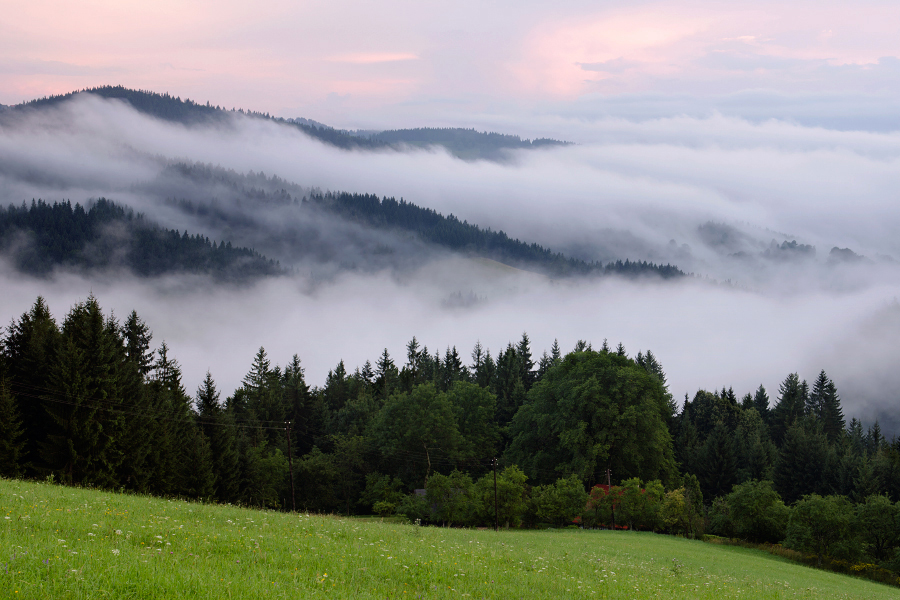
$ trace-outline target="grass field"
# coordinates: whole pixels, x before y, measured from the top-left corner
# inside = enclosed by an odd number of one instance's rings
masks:
[[[477,531],[382,523],[376,520],[290,514],[164,500],[0,479],[0,598],[381,598],[801,598],[897,598],[897,588],[799,566],[759,551],[642,533],[568,530],[550,531]]]

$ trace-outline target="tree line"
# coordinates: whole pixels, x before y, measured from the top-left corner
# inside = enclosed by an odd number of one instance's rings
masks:
[[[83,92],[104,98],[123,100],[140,112],[162,120],[188,125],[225,123],[230,112],[274,121],[298,128],[306,134],[324,143],[343,149],[397,149],[400,144],[441,145],[462,158],[499,158],[499,150],[515,148],[535,148],[568,143],[550,139],[523,140],[518,136],[460,128],[421,128],[381,131],[362,135],[302,119],[277,118],[266,112],[261,112],[201,103],[164,93],[130,89],[119,85],[88,88],[78,91],[35,99],[9,108],[10,115],[60,104]]]
[[[246,247],[233,246],[230,241],[210,241],[208,237],[160,227],[140,213],[101,197],[86,207],[66,201],[50,203],[40,200],[0,208],[0,250],[10,254],[15,267],[26,274],[43,276],[60,267],[86,270],[125,267],[140,276],[155,276],[174,272],[210,274],[222,280],[243,280],[287,273],[280,263]],[[277,184],[283,180],[258,175],[240,176],[203,166],[177,164],[170,168],[185,176],[212,182],[227,182],[242,196],[260,205],[284,205],[299,210],[321,209],[369,226],[410,231],[426,242],[454,251],[472,253],[518,267],[542,272],[552,276],[616,275],[634,277],[647,275],[666,279],[682,277],[684,273],[675,266],[639,261],[589,262],[569,257],[536,244],[513,239],[502,231],[492,231],[405,201],[365,194],[333,193],[313,193],[298,199],[283,189],[267,192],[265,187],[239,187],[235,181]],[[195,204],[187,200],[168,199],[167,203],[186,213],[206,219],[219,225],[246,226],[246,222],[215,205]]]
[[[127,268],[137,275],[149,277],[173,272],[210,274],[218,279],[237,280],[287,273],[277,261],[271,260],[249,248],[232,246],[231,242],[210,241],[208,237],[163,228],[146,220],[144,216],[104,198],[100,198],[87,208],[67,201],[50,203],[40,200],[0,208],[0,249],[10,254],[16,269],[31,275],[43,276],[60,267],[83,269]]]
[[[595,275],[617,274],[627,276],[651,275],[667,279],[686,275],[677,266],[657,264],[646,261],[617,260],[604,264],[598,261],[587,261],[566,256],[535,243],[529,243],[511,238],[503,231],[496,231],[460,220],[452,214],[446,216],[432,209],[424,208],[405,201],[371,194],[352,194],[344,192],[311,193],[308,201],[314,205],[325,208],[342,216],[371,226],[409,230],[424,240],[456,251],[469,252],[521,268],[537,270],[552,276]]]
[[[65,483],[264,507],[355,514],[399,514],[420,522],[467,526],[615,526],[697,536],[709,533],[757,542],[777,542],[825,560],[868,561],[897,572],[900,535],[900,439],[887,440],[877,422],[866,428],[857,419],[845,420],[836,384],[822,371],[810,386],[793,372],[781,383],[774,403],[763,386],[739,399],[732,389],[700,390],[679,407],[667,389],[665,371],[650,350],[630,357],[622,345],[595,347],[581,340],[565,355],[556,343],[536,358],[527,335],[494,354],[479,343],[465,360],[454,347],[434,352],[411,339],[401,366],[387,351],[351,371],[340,361],[321,386],[308,386],[298,355],[283,367],[273,364],[264,349],[258,350],[240,387],[223,399],[210,372],[193,395],[184,390],[181,369],[165,342],[153,349],[151,330],[134,311],[122,323],[91,297],[75,305],[58,324],[42,297],[3,331],[0,365],[0,475],[51,479]]]

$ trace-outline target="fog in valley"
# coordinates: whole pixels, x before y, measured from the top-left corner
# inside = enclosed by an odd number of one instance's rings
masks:
[[[0,120],[0,198],[5,206],[39,199],[87,204],[102,196],[134,209],[162,226],[254,248],[291,269],[291,274],[241,285],[220,284],[205,276],[173,275],[149,279],[114,270],[97,273],[56,271],[50,278],[29,278],[3,263],[0,315],[8,324],[43,294],[59,321],[74,303],[93,293],[104,307],[122,318],[135,308],[153,331],[155,344],[165,340],[183,367],[185,387],[194,391],[208,369],[226,394],[238,386],[260,345],[281,365],[298,353],[310,384],[320,385],[340,359],[352,370],[387,348],[399,367],[405,361],[405,344],[414,336],[433,352],[453,345],[466,357],[477,340],[495,353],[528,332],[536,357],[557,339],[565,352],[578,341],[622,343],[630,355],[651,349],[663,364],[674,397],[731,385],[740,396],[764,384],[774,401],[780,381],[793,370],[809,381],[823,368],[836,383],[848,418],[881,419],[886,432],[900,432],[887,410],[897,403],[900,320],[900,216],[895,197],[900,185],[900,133],[830,129],[796,122],[750,119],[719,114],[637,119],[603,116],[590,120],[553,116],[501,122],[502,134],[543,135],[576,142],[572,145],[507,152],[501,160],[459,160],[443,149],[344,150],[325,145],[282,123],[237,114],[220,125],[188,127],[143,116],[124,103],[83,95],[59,106]],[[367,227],[302,204],[305,196],[331,190],[391,196],[588,261],[639,260],[674,264],[694,276],[677,280],[557,277],[516,269],[477,256],[452,253],[403,233]],[[216,210],[187,211],[181,200]]]

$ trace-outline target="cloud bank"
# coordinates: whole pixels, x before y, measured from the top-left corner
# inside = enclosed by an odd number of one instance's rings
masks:
[[[282,364],[298,352],[314,385],[343,358],[350,368],[376,357],[384,347],[401,363],[404,345],[414,334],[433,351],[453,344],[466,355],[477,339],[496,352],[527,330],[538,354],[557,338],[566,350],[578,340],[622,342],[631,354],[651,348],[666,368],[674,395],[731,385],[741,394],[764,384],[774,398],[778,383],[792,370],[811,380],[823,367],[837,383],[849,416],[878,415],[895,402],[891,374],[899,351],[881,332],[892,331],[892,303],[900,288],[897,265],[885,256],[900,257],[896,235],[900,215],[892,199],[898,184],[899,134],[832,130],[780,121],[755,122],[723,115],[642,120],[603,119],[589,123],[551,115],[531,125],[578,142],[575,146],[511,153],[507,162],[464,162],[440,151],[364,153],[334,150],[274,122],[242,118],[220,128],[188,128],[147,119],[120,103],[81,98],[55,112],[3,124],[0,132],[0,199],[13,204],[36,197],[83,202],[101,195],[123,202],[171,227],[220,237],[231,232],[161,205],[162,195],[221,195],[180,184],[162,194],[155,185],[171,161],[186,160],[275,175],[299,186],[394,196],[590,259],[630,258],[669,261],[726,285],[693,278],[676,284],[617,280],[555,281],[476,260],[437,253],[401,272],[387,268],[341,274],[312,286],[307,272],[244,289],[219,288],[202,279],[175,277],[146,281],[124,276],[85,277],[61,273],[49,281],[30,280],[5,269],[0,313],[7,321],[26,311],[37,294],[44,294],[59,319],[71,304],[93,292],[105,307],[123,316],[135,308],[154,330],[157,342],[165,338],[184,366],[186,387],[194,389],[208,368],[228,392],[238,384],[256,349],[263,345]],[[324,227],[328,225],[249,206],[226,206],[271,227]],[[457,291],[486,299],[467,308],[448,308],[446,299]],[[848,263],[828,257],[831,247],[850,248],[867,259]],[[796,254],[780,246],[792,240],[815,247],[815,254]],[[872,359],[846,360],[848,347]]]

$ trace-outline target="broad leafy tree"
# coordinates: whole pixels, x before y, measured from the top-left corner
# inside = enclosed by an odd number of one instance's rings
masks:
[[[547,481],[548,473],[574,473],[587,482],[599,481],[608,466],[618,478],[638,477],[649,479],[673,480],[676,473],[672,442],[665,420],[668,408],[666,395],[658,379],[628,358],[607,352],[584,351],[568,354],[560,365],[552,369],[529,393],[528,402],[520,409],[510,428],[512,443],[507,453],[507,461],[520,465],[533,481]]]

